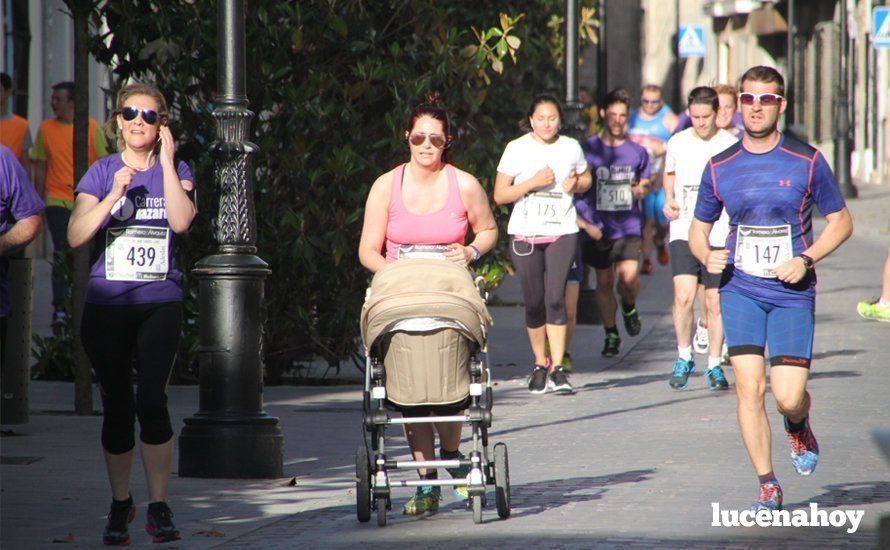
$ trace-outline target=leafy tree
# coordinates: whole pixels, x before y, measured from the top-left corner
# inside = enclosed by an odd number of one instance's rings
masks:
[[[434,91],[444,95],[456,129],[451,162],[476,175],[489,191],[503,146],[520,132],[516,126],[533,94],[561,89],[562,77],[562,27],[551,22],[561,17],[562,3],[544,0],[473,2],[439,2],[435,0],[317,0],[298,2],[247,2],[247,93],[255,114],[252,141],[260,147],[254,158],[259,256],[269,263],[273,273],[268,280],[265,343],[267,382],[276,383],[298,358],[317,353],[333,366],[356,352],[358,316],[369,276],[359,263],[356,253],[367,190],[377,176],[408,157],[403,137],[410,109]],[[180,263],[185,269],[187,331],[175,376],[180,381],[196,378],[191,366],[197,341],[195,288],[186,269],[215,249],[210,229],[216,210],[209,142],[216,136],[210,113],[216,85],[216,3],[208,0],[118,0],[93,11],[93,28],[107,30],[94,36],[90,48],[96,59],[113,67],[115,89],[131,80],[154,81],[166,95],[172,111],[171,128],[178,141],[178,154],[196,173],[201,210],[190,234],[182,239]],[[506,269],[502,247],[479,270],[495,285]]]

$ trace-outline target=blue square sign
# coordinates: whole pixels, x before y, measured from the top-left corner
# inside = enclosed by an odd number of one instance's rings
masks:
[[[705,53],[704,31],[702,26],[680,26],[678,37],[678,53],[680,58],[693,57],[703,57]]]
[[[873,9],[872,32],[872,43],[877,48],[890,48],[890,7],[876,7]]]

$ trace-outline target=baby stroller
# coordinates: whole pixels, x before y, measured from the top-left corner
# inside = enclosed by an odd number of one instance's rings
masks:
[[[356,482],[357,516],[360,522],[368,522],[375,509],[379,526],[385,526],[387,510],[391,509],[391,487],[414,487],[425,485],[456,487],[466,486],[474,521],[481,524],[487,485],[494,485],[497,514],[505,520],[510,514],[510,492],[507,447],[503,442],[495,445],[491,457],[488,450],[488,432],[492,419],[492,390],[487,358],[487,336],[492,320],[485,306],[485,291],[480,277],[475,284],[467,269],[451,262],[433,259],[407,259],[387,265],[374,276],[361,315],[361,331],[366,354],[365,386],[363,396],[364,426],[371,439],[356,450]],[[453,422],[469,424],[472,430],[472,450],[466,458],[457,460],[407,461],[395,460],[387,456],[385,430],[390,424]],[[396,469],[454,468],[469,465],[470,472],[466,479],[400,481],[391,479],[389,472]],[[456,416],[391,417],[393,407],[468,403],[466,411]]]

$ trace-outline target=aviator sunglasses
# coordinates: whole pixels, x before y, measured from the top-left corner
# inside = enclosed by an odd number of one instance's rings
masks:
[[[134,121],[141,112],[143,121],[147,124],[152,125],[158,121],[160,115],[156,111],[149,109],[138,109],[134,107],[127,106],[122,109],[121,114],[125,121]]]
[[[410,143],[415,146],[421,146],[426,140],[428,137],[432,146],[436,148],[441,149],[445,147],[447,143],[446,137],[441,134],[412,133],[409,137]]]
[[[746,105],[752,105],[758,100],[762,106],[777,106],[784,97],[780,95],[772,93],[767,93],[755,94],[746,92],[744,93],[740,93],[738,97],[741,104]]]

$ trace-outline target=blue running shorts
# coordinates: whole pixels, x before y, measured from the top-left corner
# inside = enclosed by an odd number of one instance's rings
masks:
[[[663,187],[655,191],[649,193],[643,200],[643,212],[645,219],[655,219],[656,224],[668,224],[669,220],[664,216],[663,211],[665,200],[665,192]]]
[[[788,307],[780,307],[748,297],[736,292],[724,291],[720,295],[724,334],[730,356],[754,354],[763,356],[765,348],[769,348],[771,366],[796,366],[810,368],[814,331],[814,311],[808,308]]]

